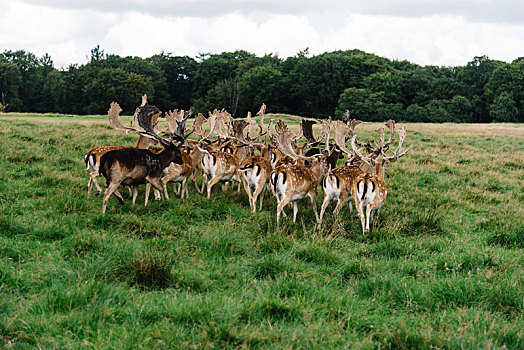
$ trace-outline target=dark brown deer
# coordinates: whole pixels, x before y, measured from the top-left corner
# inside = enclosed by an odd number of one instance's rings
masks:
[[[87,152],[84,158],[86,166],[86,170],[90,173],[90,178],[88,184],[88,197],[91,193],[92,187],[94,184],[97,190],[97,195],[101,193],[102,189],[98,183],[97,178],[99,175],[99,171],[100,159],[106,152],[118,149],[133,147],[131,146],[114,145],[116,146],[98,146],[91,149]],[[135,128],[127,127],[120,120],[119,115],[122,110],[117,102],[112,102],[108,114],[108,119],[111,126],[116,130],[128,132],[131,131],[135,131]],[[150,149],[154,151],[150,146],[157,144],[157,141],[147,136],[140,135],[135,148],[146,149]],[[147,97],[145,94],[142,98],[142,102],[141,107],[145,107],[147,104]],[[154,120],[152,120],[152,125],[156,125],[159,114],[153,114]]]
[[[151,113],[155,112],[145,108],[139,108],[135,113],[135,130],[141,135],[147,136],[155,139],[164,147],[163,151],[157,154],[148,150],[133,148],[127,148],[110,151],[103,155],[100,161],[100,174],[106,178],[106,189],[104,193],[102,212],[104,215],[109,198],[113,193],[122,204],[124,200],[117,190],[119,185],[135,186],[149,182],[157,191],[162,191],[162,186],[160,181],[164,170],[171,162],[182,164],[182,158],[180,153],[180,149],[186,139],[184,135],[185,126],[188,115],[180,122],[176,120],[177,126],[176,132],[166,135],[170,138],[162,138],[155,132],[154,127],[151,123],[152,117]]]

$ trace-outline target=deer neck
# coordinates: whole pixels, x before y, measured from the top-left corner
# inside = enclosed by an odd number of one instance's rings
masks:
[[[147,149],[151,146],[155,145],[159,142],[151,138],[141,135],[140,135],[139,139],[137,142],[136,148],[143,149]]]
[[[176,149],[174,146],[170,145],[163,150],[163,151],[158,154],[159,159],[160,157],[160,162],[162,166],[162,168],[166,168],[174,159],[175,153],[176,153]]]
[[[318,184],[317,185],[319,184],[324,174],[324,169],[322,162],[315,159],[310,169],[312,173],[314,181]]]
[[[193,168],[202,160],[203,156],[203,154],[198,147],[195,147],[191,153],[189,154],[191,158]]]

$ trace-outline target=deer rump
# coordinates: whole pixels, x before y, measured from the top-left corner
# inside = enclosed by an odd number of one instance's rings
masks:
[[[121,182],[122,185],[132,186],[146,183],[146,177],[160,178],[165,170],[159,155],[145,149],[129,148],[110,151],[104,154],[100,160],[99,174],[106,178],[106,185],[116,178],[123,178]],[[182,158],[179,150],[175,150],[173,162],[177,164],[182,164]]]

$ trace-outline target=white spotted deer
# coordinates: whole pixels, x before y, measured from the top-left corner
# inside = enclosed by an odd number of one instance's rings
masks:
[[[308,197],[310,201],[318,223],[319,218],[315,202],[317,193],[318,186],[324,175],[325,166],[323,161],[319,159],[322,156],[317,156],[313,157],[312,165],[310,169],[297,160],[309,159],[295,153],[291,145],[292,141],[296,136],[288,130],[284,130],[275,137],[277,148],[284,154],[296,160],[296,164],[286,164],[276,167],[271,176],[271,182],[274,193],[277,199],[277,225],[285,206],[293,201],[293,222],[296,222],[296,216],[298,211],[297,200]]]
[[[265,158],[261,156],[248,156],[241,163],[239,170],[242,174],[244,187],[249,199],[251,210],[254,214],[256,211],[256,204],[259,194],[260,196],[260,209],[261,211],[264,197],[264,193],[271,176],[272,168],[270,162]]]
[[[364,173],[358,166],[350,165],[346,165],[342,167],[329,170],[322,183],[322,185],[324,196],[323,202],[321,207],[320,222],[322,221],[325,211],[330,202],[331,201],[337,199],[337,204],[333,214],[338,215],[344,204],[347,202],[352,213],[352,207],[350,202],[348,202],[351,198],[351,191],[352,185],[356,177]],[[334,141],[339,150],[349,155],[348,157],[352,156],[351,152],[346,148],[345,143],[346,138],[353,135],[355,126],[358,122],[354,123],[349,126],[339,120],[335,126]]]
[[[384,144],[384,129],[380,128],[378,131],[381,136],[379,143],[370,154],[364,157],[356,145],[356,134],[351,139],[351,146],[356,157],[365,164],[367,168],[367,172],[357,176],[352,185],[351,190],[351,194],[354,200],[355,206],[360,216],[363,233],[369,232],[373,214],[373,211],[379,211],[386,199],[387,193],[387,187],[384,180],[385,176],[385,168],[388,163],[394,162],[411,150],[413,145],[402,151],[402,147],[408,128],[404,125],[402,129],[398,131],[399,135],[399,143],[397,148],[392,156],[386,157],[384,149],[392,143],[392,131],[389,143]],[[377,157],[373,155],[378,153],[383,156],[381,162],[377,161]],[[390,129],[394,129],[394,124]]]

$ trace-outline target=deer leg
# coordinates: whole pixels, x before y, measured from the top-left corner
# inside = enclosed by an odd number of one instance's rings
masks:
[[[138,193],[138,186],[133,186],[133,187],[132,204],[134,205],[135,204]]]
[[[280,213],[283,212],[284,207],[290,202],[291,198],[292,197],[288,198],[284,197],[281,201],[280,200],[277,206],[277,224],[278,226],[280,215]]]
[[[369,203],[366,207],[366,227],[364,233],[369,232],[370,220],[372,215],[371,214],[371,206]]]
[[[254,192],[252,196],[253,204],[253,209],[252,207],[253,212],[256,212],[256,205],[258,197],[263,191],[265,189],[265,185],[261,186],[256,187]],[[260,209],[261,211],[262,204],[262,200],[260,203]],[[263,194],[261,198],[263,199]]]
[[[315,192],[311,192],[307,195],[310,197],[311,204],[316,218],[317,223],[319,223],[319,217],[316,206],[315,202],[316,194],[316,189],[315,187]]]
[[[163,191],[162,185],[160,179],[156,177],[153,178],[148,176],[147,175],[146,179],[153,187],[154,188],[160,192]],[[146,196],[146,204],[144,205],[147,205],[147,202],[148,196]]]
[[[323,200],[323,202],[321,208],[319,223],[321,223],[323,219],[323,214],[324,216],[325,211],[329,204],[332,198],[330,195],[326,195]]]
[[[362,230],[364,234],[365,232],[365,217],[364,215],[362,206],[360,201],[356,199],[358,197],[356,196],[354,197],[355,207],[361,220]]]
[[[350,213],[350,217],[353,213],[353,207],[350,199],[352,198],[350,197],[348,197],[348,201],[347,201]]]
[[[265,183],[260,193],[260,202],[259,211],[263,210],[262,209],[263,202],[266,186],[266,185]]]
[[[118,200],[120,204],[124,204],[124,201],[122,196],[118,190],[117,188],[113,193],[114,196],[117,197]]]
[[[90,181],[88,184],[88,195],[89,197],[92,187],[93,183],[94,184],[97,190],[97,195],[101,193],[102,191],[102,189],[98,183],[97,178],[99,175],[98,176],[98,171],[95,171],[90,173]]]
[[[103,203],[102,210],[102,214],[105,214],[108,201],[110,197],[117,189],[120,184],[121,183],[110,183],[107,187],[105,191],[104,190]]]
[[[161,200],[161,190],[159,191],[158,189],[154,189],[154,196],[155,200]]]
[[[222,176],[223,175],[215,175],[209,182],[207,185],[207,197],[209,200],[211,193],[212,187],[221,180]]]
[[[297,222],[296,221],[296,217],[298,210],[297,202],[295,201],[293,201],[293,223]]]
[[[184,195],[186,191],[187,178],[184,178],[182,181],[181,185],[180,183],[181,191],[181,199],[185,198],[184,197]],[[186,197],[187,199],[187,194]]]
[[[243,176],[242,179],[242,183],[246,192],[247,193],[250,205],[251,211],[254,212],[253,207],[253,196],[251,192],[251,189],[247,181]]]
[[[149,200],[149,196],[151,187],[151,185],[148,181],[148,183],[146,183],[145,200],[145,204],[143,205],[147,206]]]
[[[337,205],[335,208],[334,213],[336,215],[338,215],[340,211],[344,205],[348,200],[348,196],[341,193],[339,196],[338,200]]]
[[[164,192],[164,196],[165,194],[166,199],[170,199],[169,198],[167,187],[167,183],[174,179],[174,177],[172,174],[168,173],[168,174],[164,176],[161,180],[163,186]]]

